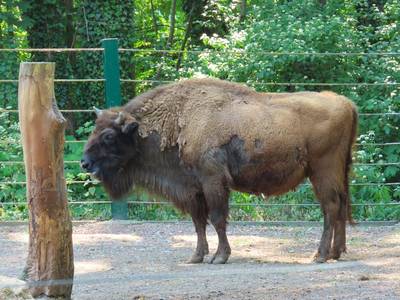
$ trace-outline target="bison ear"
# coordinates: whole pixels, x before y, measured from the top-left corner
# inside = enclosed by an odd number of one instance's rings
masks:
[[[135,117],[134,117],[128,113],[124,112],[119,112],[119,113],[115,121],[116,124],[122,127],[121,128],[122,133],[126,134],[130,134],[134,132],[133,131],[137,129],[138,125],[137,121],[136,121]]]
[[[128,122],[130,123],[126,122],[122,127],[122,129],[121,129],[124,134],[131,134],[137,129],[138,125],[138,123],[134,121],[132,122]]]

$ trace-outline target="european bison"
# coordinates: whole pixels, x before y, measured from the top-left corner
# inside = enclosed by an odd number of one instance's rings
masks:
[[[357,130],[357,112],[353,103],[344,97],[331,92],[259,93],[242,85],[214,79],[191,79],[156,88],[137,97],[124,106],[98,112],[96,126],[87,143],[81,163],[82,167],[99,179],[112,197],[118,199],[131,191],[134,185],[143,187],[151,192],[160,194],[172,201],[180,210],[191,215],[197,234],[197,246],[190,263],[200,263],[209,250],[206,238],[206,227],[208,219],[216,229],[219,240],[218,248],[210,262],[216,263],[226,263],[231,252],[226,233],[229,194],[231,189],[255,194],[278,195],[294,189],[306,178],[310,179],[324,215],[323,233],[315,260],[322,263],[331,258],[337,259],[346,248],[345,241],[346,220],[351,221],[351,210],[348,185],[348,173],[352,158],[351,153]]]

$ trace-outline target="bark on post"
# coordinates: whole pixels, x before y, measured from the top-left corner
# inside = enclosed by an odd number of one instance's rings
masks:
[[[30,292],[35,297],[41,295],[56,297],[70,298],[72,289],[74,268],[73,259],[72,234],[72,227],[67,204],[66,187],[64,176],[63,156],[64,134],[66,122],[56,105],[54,94],[54,63],[21,63],[20,67],[18,97],[20,125],[22,137],[27,186],[27,195],[29,210],[29,250],[26,267],[26,277]]]

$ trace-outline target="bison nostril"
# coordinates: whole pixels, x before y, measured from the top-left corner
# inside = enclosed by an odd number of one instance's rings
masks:
[[[83,159],[81,161],[81,167],[86,170],[89,169],[90,165],[89,162],[88,162]]]

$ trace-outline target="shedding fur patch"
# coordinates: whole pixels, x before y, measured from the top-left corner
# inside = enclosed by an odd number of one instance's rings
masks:
[[[339,119],[326,125],[333,126],[341,126],[345,121],[346,114],[341,114],[341,110],[345,110],[342,102],[349,102],[343,97],[339,97],[332,93],[303,92],[297,93],[258,93],[248,87],[238,84],[215,79],[191,79],[156,88],[137,97],[121,109],[135,117],[139,124],[139,134],[143,137],[149,136],[152,132],[156,132],[160,135],[161,141],[160,146],[161,150],[178,145],[181,158],[190,165],[198,162],[202,155],[212,148],[227,144],[233,136],[237,136],[244,141],[244,149],[251,155],[268,155],[268,148],[273,148],[274,152],[287,151],[288,147],[292,148],[300,163],[304,165],[305,137],[307,128],[313,129],[315,123],[331,119],[335,112]],[[320,143],[325,141],[316,141]]]

